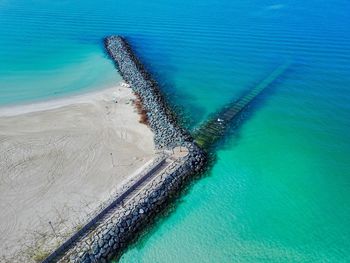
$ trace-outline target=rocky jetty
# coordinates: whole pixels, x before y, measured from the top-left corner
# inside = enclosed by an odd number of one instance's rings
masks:
[[[156,215],[168,204],[172,196],[177,195],[184,185],[192,175],[201,171],[206,164],[206,155],[193,141],[190,135],[178,125],[175,116],[166,103],[157,84],[137,58],[124,38],[117,36],[112,36],[105,39],[105,46],[110,56],[114,60],[119,71],[124,79],[139,96],[147,113],[148,123],[155,135],[154,139],[157,148],[164,151],[139,180],[144,182],[140,191],[135,195],[126,195],[135,185],[130,186],[118,196],[109,209],[105,209],[86,226],[48,257],[44,262],[108,262],[111,258],[119,255],[122,251],[144,227],[151,223]],[[171,150],[179,146],[186,148],[187,155],[177,157],[171,154]],[[158,167],[157,176],[150,176]],[[128,198],[122,199],[123,194]],[[136,187],[140,188],[141,183]],[[118,203],[118,199],[123,200]]]
[[[184,145],[188,142],[192,143],[192,139],[188,132],[177,125],[177,122],[173,112],[169,108],[165,101],[157,84],[143,66],[134,54],[130,46],[125,39],[119,36],[113,36],[105,39],[105,45],[108,52],[111,57],[116,63],[117,68],[123,78],[140,97],[144,108],[147,112],[147,115],[150,127],[154,133],[155,137],[155,145],[159,148],[172,148],[179,145]]]

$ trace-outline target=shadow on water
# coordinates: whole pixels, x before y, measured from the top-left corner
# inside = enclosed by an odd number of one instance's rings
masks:
[[[186,129],[190,129],[199,123],[197,122],[198,116],[203,116],[205,113],[205,108],[198,106],[198,103],[190,103],[196,100],[196,98],[186,93],[184,88],[175,84],[176,80],[174,78],[179,71],[179,67],[174,63],[173,63],[171,58],[167,52],[162,52],[154,43],[151,37],[128,34],[128,40],[133,48],[135,53],[152,77],[157,83],[167,104],[171,110],[175,113],[178,118],[179,124]],[[152,62],[155,57],[163,62],[160,63],[166,65],[166,71],[161,71],[159,65],[155,66]],[[180,104],[186,97],[186,105],[184,106]]]
[[[152,75],[157,82],[163,94],[165,100],[169,106],[176,115],[180,126],[188,130],[190,130],[198,124],[198,117],[204,115],[206,111],[204,107],[200,107],[198,103],[187,103],[192,102],[196,100],[196,98],[184,92],[182,88],[176,85],[168,79],[160,76],[161,75]],[[187,104],[185,105],[180,104],[181,100],[182,102],[185,97]]]
[[[249,122],[249,121],[255,117],[259,110],[265,106],[267,102],[271,97],[276,95],[279,91],[279,89],[284,83],[288,77],[296,72],[296,65],[297,64],[293,63],[293,67],[291,67],[281,76],[277,79],[265,90],[260,94],[251,102],[239,113],[234,118],[229,125],[225,135],[208,149],[211,152],[215,152],[220,149],[224,149],[228,147],[232,148],[239,143],[241,136],[241,131],[245,123]],[[255,86],[258,82],[254,82],[256,83],[251,85],[251,88]]]
[[[230,123],[225,123],[224,133],[219,135],[215,141],[208,145],[205,145],[209,152],[215,152],[219,149],[227,147],[231,148],[239,142],[241,136],[240,134],[243,124],[247,122],[254,117],[258,110],[265,106],[268,100],[277,93],[279,88],[289,76],[295,72],[295,64],[293,61],[293,67],[290,67],[286,70],[271,83],[259,94],[255,97],[240,111],[228,122]],[[250,85],[250,87],[246,89],[238,99],[232,100],[234,102],[224,106],[221,110],[213,114],[208,118],[209,122],[216,122],[216,119],[221,118],[221,114],[233,107],[247,94],[247,91],[252,90],[264,80],[264,77],[259,81],[257,81]],[[205,128],[207,123],[205,121],[202,126],[192,131],[192,134],[196,137],[198,133],[197,133],[201,128]],[[231,144],[234,142],[234,145]]]

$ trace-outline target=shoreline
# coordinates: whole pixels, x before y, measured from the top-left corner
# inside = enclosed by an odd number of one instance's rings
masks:
[[[40,101],[17,104],[6,105],[2,106],[0,104],[0,117],[10,117],[30,113],[38,112],[55,109],[74,104],[85,103],[91,103],[92,101],[105,100],[112,100],[117,97],[117,89],[121,87],[125,88],[124,84],[125,84],[122,80],[119,84],[112,87],[105,87],[87,91],[76,94],[68,94],[65,96],[57,98],[50,98]]]
[[[125,185],[134,180],[156,156],[152,133],[147,126],[139,122],[140,118],[133,103],[136,98],[131,89],[121,85],[61,99],[31,104],[0,108],[0,164],[0,205],[3,212],[0,216],[0,261],[19,262],[32,262],[37,258],[52,250],[105,207]]]

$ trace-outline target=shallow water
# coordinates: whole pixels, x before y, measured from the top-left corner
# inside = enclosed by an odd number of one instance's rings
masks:
[[[260,80],[276,66],[289,58],[295,59],[294,67],[251,107],[239,126],[218,150],[217,161],[208,176],[197,182],[181,200],[172,214],[163,220],[147,235],[139,241],[122,256],[122,262],[350,262],[350,160],[350,107],[348,102],[350,98],[350,3],[344,0],[326,1],[216,1],[212,0],[164,1],[94,1],[0,0],[0,105],[22,103],[96,89],[116,84],[120,79],[103,49],[102,37],[112,34],[122,34],[128,37],[138,53],[175,103],[182,106],[188,117],[190,128],[196,127],[211,114]]]

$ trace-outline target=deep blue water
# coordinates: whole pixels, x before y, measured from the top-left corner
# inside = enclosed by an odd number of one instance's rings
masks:
[[[350,2],[345,0],[323,1],[290,1],[235,1],[192,0],[184,1],[96,1],[0,0],[0,105],[23,103],[106,87],[117,83],[120,79],[103,49],[102,40],[105,35],[118,34],[126,36],[174,103],[184,108],[191,129],[268,74],[275,66],[292,57],[294,66],[257,105],[253,107],[240,126],[218,151],[216,163],[208,176],[196,183],[182,199],[173,213],[157,225],[154,230],[128,250],[121,262],[350,262],[350,177],[350,44]]]

